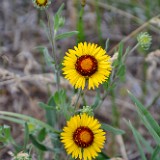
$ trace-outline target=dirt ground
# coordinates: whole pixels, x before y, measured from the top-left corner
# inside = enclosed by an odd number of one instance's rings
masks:
[[[41,24],[41,20],[47,23],[45,15],[40,11],[35,9],[31,1],[26,0],[20,1],[22,0],[1,0],[0,9],[0,110],[26,114],[44,121],[44,112],[38,105],[39,101],[46,103],[50,93],[55,91],[55,85],[54,74],[49,67],[46,66],[43,55],[40,51],[35,48],[38,46],[46,46],[51,52],[51,46],[48,41],[46,34]],[[120,113],[120,128],[126,131],[126,134],[122,137],[116,137],[117,149],[116,155],[122,156],[121,146],[123,141],[129,160],[139,160],[139,153],[134,139],[130,130],[124,122],[124,119],[129,120],[136,126],[137,126],[140,133],[154,146],[154,142],[145,128],[137,119],[138,115],[135,111],[135,106],[131,101],[126,91],[129,90],[138,98],[143,100],[143,104],[147,106],[151,104],[150,109],[149,110],[155,119],[160,123],[160,54],[160,29],[155,30],[151,26],[143,29],[142,31],[148,31],[152,36],[152,46],[148,52],[148,56],[144,57],[140,50],[136,51],[129,55],[126,61],[126,76],[125,81],[119,82],[117,84],[116,95],[116,104]],[[100,5],[101,16],[102,44],[104,45],[107,38],[110,39],[109,53],[112,57],[114,53],[112,49],[123,39],[142,25],[135,21],[133,17],[110,8]],[[50,15],[53,16],[63,1],[65,5],[63,12],[63,16],[65,17],[65,23],[64,27],[60,29],[60,33],[68,31],[76,30],[78,13],[74,0],[55,0],[48,9]],[[85,30],[85,35],[86,41],[90,42],[99,43],[99,33],[97,27],[96,7],[91,3],[93,1],[88,1],[85,10],[84,18]],[[111,114],[112,111],[111,106],[112,106],[111,95],[108,95],[101,107],[96,112],[96,116],[102,121],[110,124],[112,119]],[[70,38],[57,41],[57,47],[61,54],[58,61],[60,62],[66,51],[76,45],[76,36]],[[16,141],[16,142],[21,143],[23,138],[22,127],[7,121],[0,120],[0,125],[6,124],[11,126],[12,130],[12,134]],[[8,146],[0,149],[0,160],[11,160],[9,152],[13,150],[12,146]],[[65,80],[62,75],[61,80],[61,86],[67,89],[68,94],[72,93],[72,89],[67,80]],[[125,43],[125,49],[128,45],[132,48],[136,42],[136,36],[130,36]],[[94,91],[87,91],[86,94],[89,106],[93,103]],[[143,70],[143,66],[144,60],[147,64],[147,78],[144,83]],[[146,92],[144,98],[143,95],[142,86],[145,82],[146,88]],[[106,148],[107,152],[109,153],[110,142],[109,139]],[[152,24],[155,25],[158,29],[158,25]]]

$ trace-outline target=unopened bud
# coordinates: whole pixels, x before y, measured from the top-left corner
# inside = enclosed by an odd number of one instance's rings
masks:
[[[83,106],[83,107],[80,111],[82,114],[85,113],[91,116],[93,116],[93,111],[92,107],[88,106]]]
[[[152,38],[147,32],[143,32],[141,33],[137,36],[137,38],[138,42],[141,47],[145,50],[148,50],[149,49],[151,44]]]
[[[86,0],[81,0],[81,4],[83,8],[86,4]]]

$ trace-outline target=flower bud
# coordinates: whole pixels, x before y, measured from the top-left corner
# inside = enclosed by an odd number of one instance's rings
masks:
[[[145,50],[148,50],[149,49],[151,44],[152,38],[147,32],[143,32],[141,33],[137,36],[137,38],[138,42],[141,47]]]

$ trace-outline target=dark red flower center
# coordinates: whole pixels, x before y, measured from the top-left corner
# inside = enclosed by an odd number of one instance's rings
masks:
[[[97,71],[98,67],[98,63],[97,61],[93,56],[89,55],[84,55],[80,57],[78,57],[76,62],[75,67],[78,72],[79,73],[83,76],[87,76],[88,77],[92,75]]]
[[[73,135],[73,139],[76,144],[80,147],[85,148],[89,146],[93,143],[94,137],[94,135],[92,131],[87,127],[86,127],[80,126],[82,127],[77,128]]]

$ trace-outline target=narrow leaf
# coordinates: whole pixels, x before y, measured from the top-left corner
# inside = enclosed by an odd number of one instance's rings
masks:
[[[39,132],[37,137],[40,142],[42,142],[45,138],[47,133],[45,128],[42,128]]]
[[[34,136],[30,134],[29,137],[33,144],[34,146],[35,144],[35,148],[36,146],[39,150],[46,151],[54,151],[52,149],[44,145],[37,141],[35,137]]]
[[[155,149],[151,157],[151,160],[157,160],[159,159],[156,159],[158,155],[159,157],[160,155],[160,145],[158,145]]]
[[[157,144],[160,144],[160,138],[152,127],[149,123],[146,117],[142,115],[140,111],[137,111],[143,123],[148,130],[149,132],[152,136]]]
[[[25,123],[25,129],[24,138],[24,142],[23,149],[26,150],[26,148],[29,138],[29,130],[28,125],[29,124]]]
[[[145,117],[146,121],[148,121],[148,122],[153,129],[157,134],[160,138],[160,127],[156,121],[154,119],[147,109],[143,106],[140,102],[133,94],[128,91],[129,95],[131,99],[136,105],[138,109],[139,110],[141,115]]]
[[[110,160],[109,156],[102,152],[101,153],[100,152],[96,158],[96,160]]]
[[[14,117],[19,118],[27,122],[31,122],[41,126],[52,132],[57,133],[58,133],[60,132],[54,129],[54,128],[47,124],[39,120],[29,116],[22,114],[24,115],[20,114],[11,112],[0,111],[0,114]]]
[[[53,106],[50,106],[42,102],[39,102],[39,106],[43,109],[48,110],[53,110],[54,109]]]
[[[46,64],[53,69],[54,69],[54,63],[52,62],[54,62],[52,57],[51,57],[47,48],[45,47],[44,46],[43,53],[45,60]]]
[[[60,15],[64,7],[64,3],[62,3],[58,10],[56,14]]]
[[[134,127],[133,126],[130,121],[128,123],[126,120],[126,122],[132,131],[133,134],[136,141],[136,143],[138,147],[138,149],[140,153],[142,160],[147,160],[145,156],[144,152],[139,140],[136,132]]]
[[[125,67],[126,66],[122,64],[119,68],[118,73],[117,71],[117,76],[120,76],[121,77],[125,75],[125,70],[126,72]]]
[[[139,140],[141,141],[148,152],[151,153],[153,152],[153,149],[147,140],[135,129],[135,131]]]
[[[25,121],[15,118],[6,116],[1,116],[0,114],[0,119],[1,119],[13,122],[19,124],[24,125],[25,123]]]
[[[107,51],[109,47],[109,39],[107,39],[105,43],[105,50]]]
[[[106,131],[112,132],[112,133],[116,135],[120,135],[125,133],[126,132],[120,129],[115,128],[107,124],[102,124],[102,128]]]
[[[60,34],[56,36],[56,40],[62,39],[70,37],[79,33],[78,31],[70,31],[72,32],[68,32],[61,34]]]

